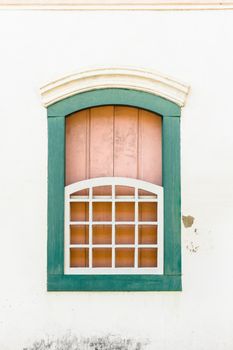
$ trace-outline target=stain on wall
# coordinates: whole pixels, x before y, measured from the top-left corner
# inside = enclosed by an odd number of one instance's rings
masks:
[[[34,342],[31,346],[23,348],[23,350],[144,350],[149,343],[148,340],[141,340],[114,335],[112,335],[89,337],[85,337],[81,338],[74,335],[64,335],[58,338],[54,337],[51,338],[47,337]]]
[[[187,228],[188,228],[192,226],[194,222],[195,218],[194,217],[190,215],[186,216],[183,215],[182,218],[183,223],[186,229]]]

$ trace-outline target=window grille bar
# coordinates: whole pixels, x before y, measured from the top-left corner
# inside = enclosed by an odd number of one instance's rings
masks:
[[[135,188],[135,254],[134,267],[137,268],[138,266],[138,188]]]
[[[89,188],[89,201],[90,199],[89,208],[89,267],[91,268],[93,266],[92,255],[93,251],[92,250],[92,231],[93,225],[92,227],[93,211],[92,199],[93,197],[93,189],[91,188]]]
[[[99,244],[92,244],[92,248],[128,248],[135,248],[135,244]],[[88,244],[70,244],[69,247],[72,248],[88,248],[91,246]],[[138,248],[157,248],[158,246],[158,244],[140,244],[139,243]]]
[[[92,221],[92,223],[90,219],[90,223],[93,225],[114,225],[112,224],[121,225],[135,225],[135,221],[114,221],[116,222],[110,221]],[[138,221],[138,225],[158,225],[158,221]],[[87,221],[69,221],[70,225],[89,225],[89,222]]]
[[[124,274],[125,273],[140,273],[159,274],[163,273],[163,188],[140,180],[125,178],[111,177],[113,178],[99,178],[81,181],[77,183],[65,187],[65,273],[83,274],[108,273]],[[102,268],[93,266],[93,248],[107,248],[112,250],[111,267]],[[104,225],[111,226],[112,231],[111,236],[112,240],[111,244],[93,244],[93,225]],[[98,202],[103,203],[108,202],[112,202],[112,212],[110,221],[93,221],[93,202]],[[135,203],[134,208],[134,221],[116,221],[116,202],[131,202]],[[89,217],[87,221],[71,221],[70,213],[71,211],[71,202],[89,202]],[[88,267],[70,267],[70,248],[81,249],[89,249]],[[139,267],[139,249],[148,248],[157,249],[157,267]],[[134,226],[134,244],[129,243],[123,244],[116,244],[116,225],[126,226],[129,225]],[[139,203],[146,202],[157,203],[157,221],[141,221],[139,215]],[[134,265],[131,267],[116,267],[116,248],[125,249],[134,249]],[[71,244],[71,229],[72,225],[89,227],[89,244]],[[156,244],[139,244],[139,226],[157,226],[157,240]],[[93,187],[106,186],[111,186],[111,195],[99,196],[93,196]],[[134,187],[134,195],[126,196],[122,195],[116,196],[116,186]],[[76,193],[83,190],[89,190],[89,196],[80,196]],[[149,195],[139,195],[140,190],[149,192]]]
[[[115,185],[112,185],[112,267],[115,267]]]

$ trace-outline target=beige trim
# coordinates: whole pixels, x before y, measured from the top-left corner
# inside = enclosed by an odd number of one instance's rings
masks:
[[[198,0],[194,1],[188,0],[171,0],[169,1],[163,0],[107,0],[109,1],[100,0],[0,0],[0,9],[27,9],[50,10],[224,10],[233,9],[233,1],[225,0],[220,1],[214,0],[203,0],[205,1]]]
[[[99,89],[108,88],[120,88],[133,89],[158,95],[178,104],[180,106],[184,106],[189,90],[189,86],[183,83],[159,73],[136,68],[122,67],[112,68],[97,68],[75,73],[44,85],[41,89],[42,102],[45,107],[65,98],[82,92]]]

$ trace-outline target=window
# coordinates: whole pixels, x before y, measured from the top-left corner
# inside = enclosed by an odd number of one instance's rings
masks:
[[[174,103],[152,94],[128,89],[110,88],[80,93],[48,106],[49,157],[48,208],[48,290],[152,290],[181,290],[180,210],[180,156],[179,137],[180,107]],[[118,161],[122,164],[115,173],[108,173],[109,169],[102,161],[94,163],[92,175],[85,176],[82,172],[85,168],[83,158],[84,151],[79,148],[79,155],[75,163],[76,171],[69,165],[70,145],[66,143],[66,131],[69,126],[68,120],[74,113],[92,108],[96,109],[99,106],[109,106],[104,108],[119,106],[127,106],[133,109],[141,109],[161,119],[162,133],[162,166],[152,162],[149,155],[149,161],[145,166],[146,179],[127,173],[132,167],[126,167],[123,160]],[[93,152],[98,159],[98,146],[106,139],[100,137],[101,142],[95,139]],[[160,168],[161,180],[156,172],[159,167]],[[80,138],[84,137],[80,132]]]

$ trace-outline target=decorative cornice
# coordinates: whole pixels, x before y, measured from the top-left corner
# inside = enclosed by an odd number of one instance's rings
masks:
[[[163,97],[177,104],[182,107],[185,103],[189,90],[189,86],[183,83],[159,73],[142,69],[125,67],[115,67],[113,68],[97,68],[83,71],[72,74],[47,84],[40,89],[42,98],[42,104],[46,107],[67,97],[87,91],[110,88],[121,88],[130,89],[147,92]]]
[[[168,1],[164,0],[110,0],[106,1],[96,0],[0,0],[0,9],[18,9],[53,10],[224,10],[233,9],[233,1],[225,0],[220,1],[214,0],[172,0]]]

